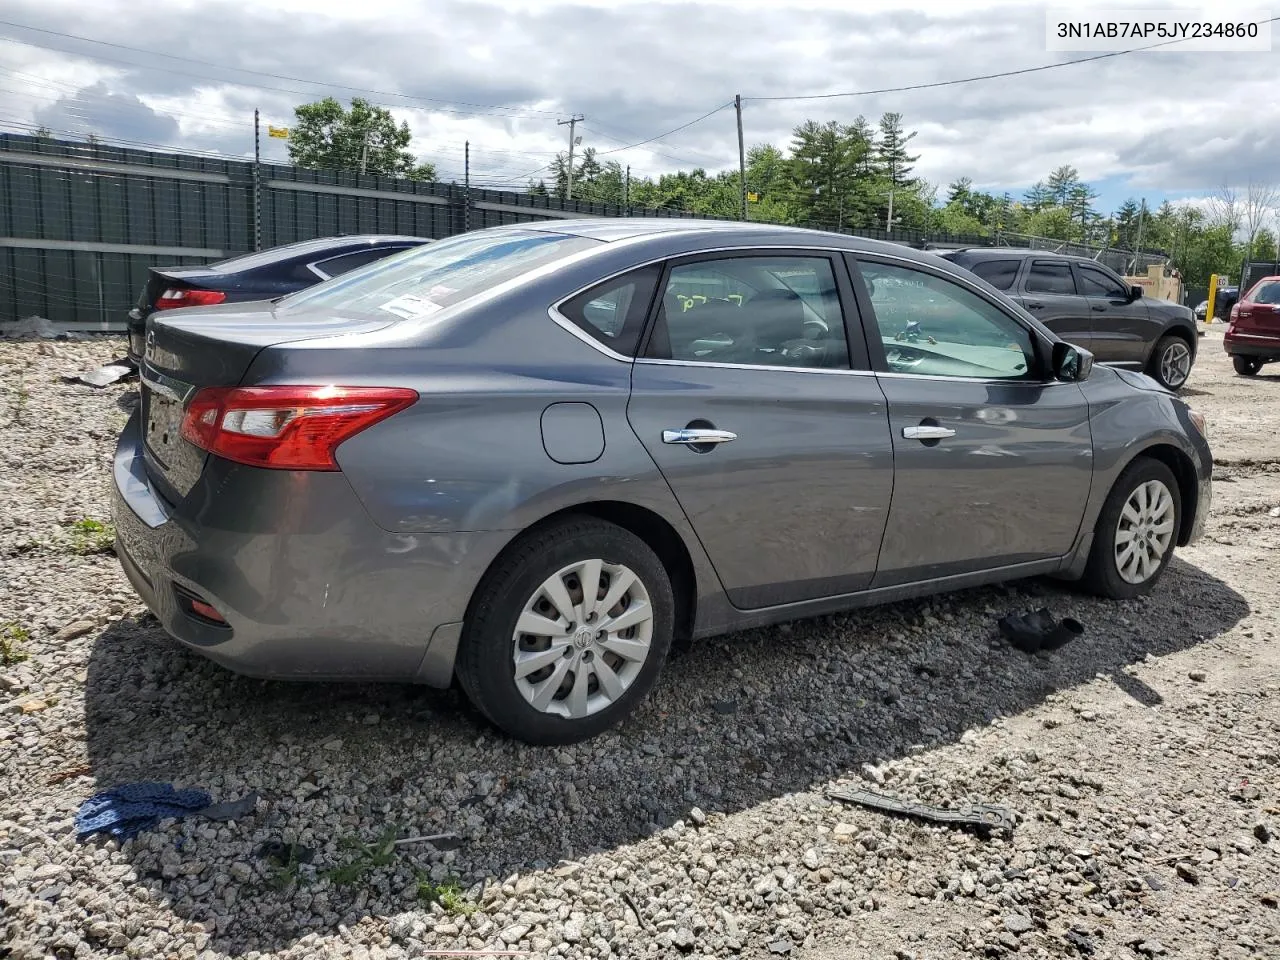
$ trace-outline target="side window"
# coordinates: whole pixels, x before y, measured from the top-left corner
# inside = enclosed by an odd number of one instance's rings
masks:
[[[560,313],[579,328],[610,349],[626,356],[634,356],[660,272],[660,266],[654,265],[639,269],[607,281],[578,295],[560,306]]]
[[[864,261],[857,264],[870,294],[878,329],[890,372],[932,376],[1019,380],[1035,376],[1035,353],[1030,332],[991,303],[954,282],[923,271]]]
[[[1083,294],[1089,296],[1112,299],[1127,300],[1127,293],[1123,285],[1103,270],[1087,266],[1077,266]]]
[[[373,249],[359,251],[315,262],[311,265],[326,277],[331,278],[399,252],[406,248],[394,247],[382,247]]]
[[[849,369],[850,359],[832,261],[825,257],[763,256],[726,258],[678,265],[670,269],[646,357],[686,361],[814,368]]]
[[[1064,261],[1033,261],[1029,273],[1026,285],[1027,292],[1063,295],[1075,295],[1076,291],[1070,264]]]
[[[1008,290],[1012,288],[1021,262],[1017,260],[987,260],[976,263],[970,268],[973,273],[997,289],[1002,290]]]

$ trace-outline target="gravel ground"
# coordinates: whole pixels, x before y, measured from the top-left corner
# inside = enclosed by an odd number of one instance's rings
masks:
[[[1050,580],[979,590],[703,642],[676,656],[653,698],[619,731],[575,748],[542,751],[498,739],[455,693],[390,686],[278,684],[238,678],[167,642],[104,548],[108,515],[109,458],[133,385],[97,390],[60,379],[120,353],[121,341],[0,344],[0,638],[0,750],[0,957],[417,957],[430,950],[506,950],[565,957],[933,957],[1280,957],[1280,797],[1277,790],[1280,669],[1274,560],[1280,540],[1280,415],[1274,402],[1280,377],[1235,378],[1211,333],[1187,393],[1208,416],[1219,467],[1208,537],[1181,553],[1153,597],[1119,605],[1083,597]],[[74,840],[72,815],[95,789],[146,778],[205,788],[221,801],[258,793],[256,812],[239,821],[170,820],[126,843]],[[936,804],[1001,803],[1017,812],[1011,839],[925,825],[826,800],[826,789],[842,783]],[[1085,622],[1086,636],[1052,654],[1026,657],[997,639],[995,617],[1042,605]],[[268,840],[307,847],[311,862],[275,864],[257,854]],[[443,833],[458,838],[389,845],[390,840]]]

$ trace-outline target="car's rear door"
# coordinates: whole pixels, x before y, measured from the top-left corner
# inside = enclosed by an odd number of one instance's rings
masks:
[[[850,337],[845,318],[856,310],[846,266],[837,252],[795,249],[720,254],[674,260],[665,269],[646,341],[634,366],[628,416],[632,427],[666,478],[735,606],[750,609],[854,592],[868,586],[874,573],[893,486],[893,455],[884,396],[868,365],[865,344],[855,318]]]
[[[1233,321],[1236,331],[1250,336],[1280,338],[1280,280],[1264,279],[1248,292],[1245,297],[1238,302]]]
[[[1100,361],[1138,366],[1143,364],[1161,334],[1161,321],[1152,318],[1143,299],[1130,299],[1127,284],[1100,266],[1076,263],[1074,267],[1078,288],[1089,300],[1091,316],[1091,349]]]
[[[1013,298],[1041,322],[1061,338],[1082,348],[1092,350],[1092,322],[1089,300],[1077,292],[1070,262],[1063,259],[1033,258],[1024,270],[1016,292]]]
[[[930,266],[890,257],[858,254],[853,263],[872,362],[887,400],[896,468],[892,503],[873,586],[891,586],[1047,560],[1068,554],[1077,536],[1091,482],[1093,456],[1088,407],[1079,385],[1045,378],[1043,349],[1028,325],[985,292]],[[933,334],[912,340],[899,333],[921,311],[934,317]]]

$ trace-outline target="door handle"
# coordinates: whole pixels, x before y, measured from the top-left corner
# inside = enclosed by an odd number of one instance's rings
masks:
[[[1106,307],[1101,305],[1095,305],[1091,306],[1092,311],[1101,312],[1105,312]]]
[[[957,431],[947,427],[935,425],[906,426],[902,430],[903,437],[907,439],[928,440],[935,440],[953,437]]]
[[[663,431],[662,436],[663,443],[670,444],[687,444],[694,445],[726,443],[737,439],[737,434],[728,431],[711,429],[682,428],[684,429],[668,429]]]

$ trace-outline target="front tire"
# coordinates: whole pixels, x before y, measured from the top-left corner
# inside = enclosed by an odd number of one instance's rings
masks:
[[[562,745],[592,738],[628,716],[654,685],[671,646],[674,628],[674,600],[669,576],[658,556],[643,540],[619,526],[590,517],[576,517],[535,529],[512,544],[483,579],[469,611],[455,668],[460,684],[478,710],[508,735],[535,745]]]
[[[1176,335],[1167,335],[1159,341],[1153,354],[1150,367],[1152,376],[1167,389],[1175,391],[1181,388],[1189,377],[1193,362],[1192,348],[1185,339]]]
[[[1256,376],[1260,371],[1262,367],[1262,361],[1256,358],[1237,355],[1232,357],[1232,361],[1235,372],[1239,375],[1249,377]]]
[[[1181,505],[1179,489],[1174,475],[1166,465],[1154,459],[1140,457],[1125,469],[1110,492],[1097,522],[1083,583],[1092,592],[1111,599],[1132,599],[1150,592],[1162,575],[1174,550],[1181,521]]]

